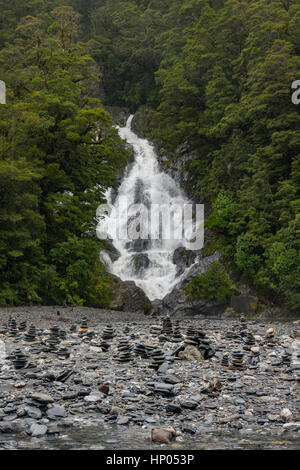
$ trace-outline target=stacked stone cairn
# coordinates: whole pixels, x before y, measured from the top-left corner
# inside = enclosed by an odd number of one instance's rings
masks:
[[[243,356],[244,356],[242,351],[238,349],[233,349],[231,355],[231,359],[232,367],[239,370],[243,369]]]
[[[60,347],[57,351],[57,356],[60,357],[64,358],[68,358],[70,357],[70,353],[66,347]]]
[[[107,324],[102,333],[102,342],[101,340],[100,346],[105,353],[108,349],[109,349],[111,340],[113,339],[115,335],[114,330],[111,325],[112,324]]]
[[[61,340],[66,340],[67,336],[67,335],[66,331],[62,329],[59,333]]]
[[[244,337],[244,344],[243,349],[247,351],[249,351],[254,345],[255,347],[255,339],[253,335],[250,331],[247,331],[247,332]]]
[[[222,357],[221,364],[224,367],[228,367],[229,365],[229,353],[224,353]]]
[[[183,338],[182,337],[180,330],[179,322],[178,319],[175,323],[173,336],[172,339],[173,342],[177,343],[181,342]]]
[[[199,336],[197,331],[191,326],[190,325],[187,329],[186,334],[184,341],[186,344],[198,346],[198,340]]]
[[[87,332],[88,330],[88,325],[87,318],[85,317],[83,317],[81,323],[79,330],[79,334],[83,334]]]
[[[50,335],[48,341],[49,352],[55,352],[57,351],[57,347],[60,342],[59,326],[55,325],[50,328]]]
[[[0,334],[2,335],[6,335],[8,331],[8,329],[7,324],[3,324],[0,329]]]
[[[265,340],[266,344],[270,347],[273,347],[274,345],[274,330],[275,329],[271,328],[267,330],[265,334]]]
[[[34,324],[31,324],[27,332],[25,332],[24,339],[26,342],[30,342],[30,343],[35,341],[36,337],[36,328]]]
[[[285,350],[281,356],[282,363],[288,367],[290,367],[291,363],[291,352],[287,349],[285,349]]]
[[[142,343],[138,343],[135,347],[134,353],[138,356],[139,356],[144,359],[148,359],[151,354],[151,348]]]
[[[16,370],[17,369],[21,369],[25,367],[27,363],[27,359],[26,357],[20,349],[16,349],[12,355],[13,364]]]
[[[163,362],[164,362],[165,358],[163,351],[159,348],[155,348],[152,353],[151,356],[152,359],[150,365],[149,363],[149,367],[155,369],[156,371]]]
[[[162,328],[162,333],[168,336],[171,336],[173,333],[173,328],[171,319],[169,315],[168,315],[163,319]]]
[[[152,325],[150,328],[150,334],[154,335],[158,335],[162,333],[162,326],[158,325]]]
[[[12,318],[9,325],[9,335],[14,337],[17,336],[18,331],[17,326],[16,320],[13,318]]]
[[[21,323],[20,321],[19,328],[18,326],[19,331],[25,331],[27,326],[26,321],[22,321]]]
[[[250,368],[257,368],[258,364],[260,360],[260,348],[257,346],[252,346],[250,349],[249,362]]]
[[[130,361],[132,360],[131,349],[131,348],[126,338],[121,338],[118,345],[118,352],[117,361],[121,363],[125,363]]]

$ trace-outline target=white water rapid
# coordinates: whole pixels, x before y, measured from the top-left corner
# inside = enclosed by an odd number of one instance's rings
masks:
[[[112,261],[108,253],[101,251],[101,260],[106,263],[110,272],[118,276],[123,280],[133,280],[138,286],[142,288],[150,300],[161,299],[173,289],[174,285],[181,279],[177,275],[177,267],[172,261],[174,250],[180,246],[188,247],[181,237],[177,239],[159,236],[155,239],[149,235],[148,239],[140,239],[133,240],[129,236],[123,238],[115,234],[114,229],[117,225],[121,232],[125,229],[134,230],[140,229],[143,221],[144,225],[156,233],[162,233],[162,226],[164,218],[152,220],[149,227],[137,210],[125,212],[121,207],[125,200],[129,207],[137,203],[148,211],[148,218],[150,208],[157,204],[166,206],[170,208],[173,219],[173,229],[180,227],[181,214],[179,209],[190,202],[176,182],[160,169],[156,153],[152,145],[147,140],[139,138],[131,129],[132,116],[130,116],[125,127],[119,129],[119,136],[132,146],[134,153],[134,162],[129,164],[115,199],[110,189],[106,194],[108,205],[115,210],[100,220],[96,233],[106,233],[120,254],[116,261]]]

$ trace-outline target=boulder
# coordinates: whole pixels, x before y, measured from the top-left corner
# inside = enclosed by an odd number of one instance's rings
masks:
[[[152,306],[150,301],[142,289],[137,286],[133,281],[123,281],[119,278],[117,276],[113,276],[114,284],[114,288],[115,294],[113,299],[109,306],[111,310],[135,312],[140,311],[145,314],[149,314],[152,310]]]
[[[179,352],[178,355],[179,358],[183,360],[192,361],[197,360],[198,362],[202,362],[203,358],[201,353],[197,347],[195,346],[187,346],[184,350]]]
[[[174,428],[170,427],[165,429],[161,428],[156,428],[152,429],[151,434],[151,438],[152,442],[157,443],[169,444],[171,441],[175,440],[176,436],[176,432]]]

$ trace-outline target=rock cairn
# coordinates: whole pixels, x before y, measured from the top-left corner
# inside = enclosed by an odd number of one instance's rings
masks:
[[[6,335],[8,331],[8,329],[7,324],[3,324],[0,329],[0,334],[2,335]]]
[[[233,351],[232,349],[231,360],[231,361],[233,368],[238,369],[242,369],[243,367],[243,356],[244,356],[242,351],[238,349],[234,349]]]
[[[55,352],[57,349],[58,344],[60,343],[60,339],[59,328],[57,325],[55,325],[50,328],[50,335],[48,341],[49,352]]]
[[[274,328],[271,328],[267,330],[265,334],[265,339],[266,343],[269,347],[273,347],[274,345]]]
[[[168,336],[171,336],[173,332],[173,328],[171,319],[169,315],[168,315],[163,319],[162,328],[162,333]]]
[[[252,368],[256,368],[260,360],[260,349],[258,346],[254,346],[250,348],[249,363],[250,367]]]
[[[224,353],[222,357],[221,364],[224,367],[228,367],[229,365],[229,353]]]
[[[180,328],[179,322],[178,319],[175,323],[173,336],[172,339],[173,342],[177,343],[181,342],[183,338],[181,333]]]
[[[16,349],[12,355],[13,364],[16,369],[21,369],[25,367],[27,363],[27,359],[26,357],[20,349],[18,349],[20,348]]]
[[[255,347],[255,339],[253,335],[250,331],[247,331],[247,332],[244,337],[244,347],[243,345],[244,350],[249,351],[254,345]]]
[[[184,340],[184,341],[186,344],[190,344],[198,346],[198,338],[199,336],[197,331],[191,326],[190,325],[187,329],[186,333],[186,337]]]
[[[21,323],[20,321],[19,328],[18,326],[19,331],[25,331],[27,327],[26,321],[22,321]]]
[[[27,332],[25,332],[24,339],[27,342],[34,342],[36,338],[36,328],[34,324],[31,324]]]
[[[135,347],[134,352],[136,356],[139,356],[144,359],[148,359],[151,354],[151,348],[142,343],[138,343]]]
[[[109,348],[111,343],[115,335],[114,329],[113,329],[111,324],[107,324],[102,333],[102,340],[100,344],[100,346],[105,353]]]
[[[67,335],[66,331],[62,329],[59,333],[61,340],[66,340],[67,336]]]
[[[84,333],[88,331],[88,322],[86,317],[83,317],[81,323],[79,332]]]
[[[16,320],[13,318],[12,318],[9,325],[9,335],[14,337],[17,336],[18,331],[17,326]]]
[[[150,334],[158,336],[156,335],[158,335],[162,333],[162,326],[158,325],[152,325],[150,328]]]
[[[151,355],[151,359],[152,359],[150,364],[149,367],[155,369],[156,371],[163,362],[164,362],[165,358],[163,351],[159,348],[155,348]]]
[[[125,363],[130,361],[132,360],[131,349],[131,348],[126,338],[121,338],[118,345],[118,352],[117,361],[121,363]]]

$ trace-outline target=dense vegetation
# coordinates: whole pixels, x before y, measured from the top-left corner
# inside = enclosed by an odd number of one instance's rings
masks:
[[[127,161],[127,156],[108,115],[97,98],[99,74],[96,64],[89,54],[89,44],[78,41],[79,15],[69,7],[63,6],[45,11],[44,2],[29,2],[18,10],[20,2],[15,2],[15,11],[12,4],[0,1],[7,22],[2,29],[2,42],[6,41],[0,52],[0,76],[6,82],[8,89],[7,106],[0,106],[0,305],[13,305],[31,303],[107,305],[112,294],[109,277],[99,260],[100,243],[95,236],[95,218],[97,206],[104,200],[103,195],[105,188],[116,185],[116,177]],[[14,24],[18,12],[20,20]]]
[[[101,200],[103,188],[114,183],[116,173],[124,164],[126,157],[97,98],[110,105],[127,106],[133,111],[143,104],[148,106],[148,135],[174,159],[176,147],[183,143],[193,156],[185,165],[189,175],[189,192],[212,208],[207,224],[213,235],[211,244],[222,251],[223,258],[237,278],[250,284],[255,292],[267,301],[286,303],[292,309],[300,308],[300,129],[300,108],[291,103],[291,83],[300,77],[300,8],[298,0],[107,0],[15,1],[1,2],[0,37],[0,76],[9,86],[9,105],[0,109],[0,190],[1,204],[0,261],[1,265],[0,290],[1,302],[58,301],[64,296],[74,301],[97,303],[95,282],[110,283],[100,264],[92,264],[90,256],[97,251],[90,224],[93,217],[95,204]],[[99,122],[100,146],[93,143],[96,122]],[[90,250],[83,249],[83,240],[90,245]],[[80,277],[87,264],[86,279]],[[102,187],[94,190],[99,181]]]
[[[185,288],[186,294],[188,300],[201,299],[216,300],[221,303],[226,305],[229,301],[230,297],[236,293],[237,291],[236,287],[230,278],[225,268],[219,262],[215,261],[209,265],[206,272],[196,277],[189,282]]]

